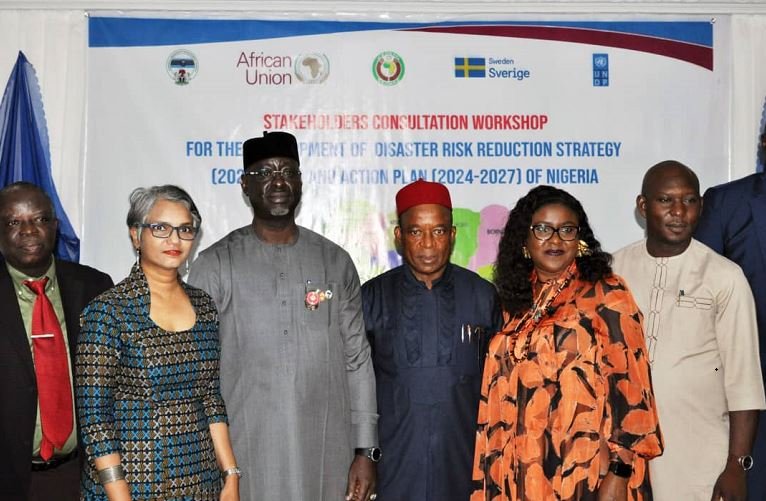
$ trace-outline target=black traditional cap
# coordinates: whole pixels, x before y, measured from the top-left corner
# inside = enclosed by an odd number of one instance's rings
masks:
[[[257,137],[249,139],[243,143],[243,166],[245,169],[254,163],[264,159],[278,157],[284,157],[291,158],[300,163],[296,138],[290,133],[278,131],[272,132],[264,131],[263,137]]]

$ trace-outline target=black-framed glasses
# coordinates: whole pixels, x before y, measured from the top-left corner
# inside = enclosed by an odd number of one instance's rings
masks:
[[[284,180],[292,180],[301,176],[300,168],[291,166],[285,167],[280,170],[274,169],[268,166],[264,166],[257,169],[245,171],[243,175],[252,176],[258,181],[263,181],[272,180],[278,173]]]
[[[189,241],[195,239],[198,233],[198,228],[192,225],[188,225],[174,226],[167,223],[159,222],[151,223],[137,224],[136,227],[143,228],[148,228],[153,236],[157,238],[168,238],[172,235],[173,231],[177,232],[179,239]]]
[[[579,230],[579,226],[565,225],[557,228],[541,223],[539,224],[531,225],[530,228],[535,238],[542,241],[546,241],[553,237],[554,232],[563,241],[572,241],[578,238]]]

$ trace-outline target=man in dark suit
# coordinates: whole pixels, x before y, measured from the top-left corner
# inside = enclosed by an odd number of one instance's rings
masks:
[[[704,195],[703,211],[695,236],[699,240],[739,265],[745,274],[755,299],[762,373],[766,378],[766,173],[760,172],[707,190]],[[749,499],[758,500],[766,499],[766,412],[761,412],[759,426],[753,450],[753,467],[748,473],[748,487]],[[766,160],[766,130],[760,137],[761,158]]]
[[[79,313],[89,301],[113,285],[108,275],[86,266],[54,259],[57,221],[51,200],[38,186],[20,181],[0,190],[0,340],[0,501],[79,500],[79,476],[82,454],[78,453],[77,428],[74,416],[71,370],[76,341],[79,331]]]

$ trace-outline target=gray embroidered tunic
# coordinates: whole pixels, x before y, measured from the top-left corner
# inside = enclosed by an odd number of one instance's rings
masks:
[[[308,229],[300,228],[296,243],[289,245],[272,245],[261,242],[248,225],[236,230],[203,252],[193,265],[189,281],[211,294],[219,309],[221,348],[221,385],[229,416],[232,442],[239,465],[245,474],[240,484],[241,499],[246,500],[343,500],[354,448],[377,445],[375,381],[363,322],[359,279],[349,255],[337,245]],[[307,292],[324,292],[315,309],[307,308]]]

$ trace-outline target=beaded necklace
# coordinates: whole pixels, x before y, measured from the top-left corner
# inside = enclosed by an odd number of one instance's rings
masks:
[[[506,345],[510,344],[506,349],[508,353],[515,363],[521,362],[527,358],[533,332],[542,319],[550,313],[549,309],[551,305],[560,294],[568,285],[571,281],[576,271],[576,265],[574,262],[567,268],[565,278],[560,281],[559,285],[553,291],[553,284],[548,287],[544,286],[532,306],[522,317],[517,324],[513,331],[506,336]],[[527,332],[526,338],[520,354],[517,354],[518,337],[523,330]]]

